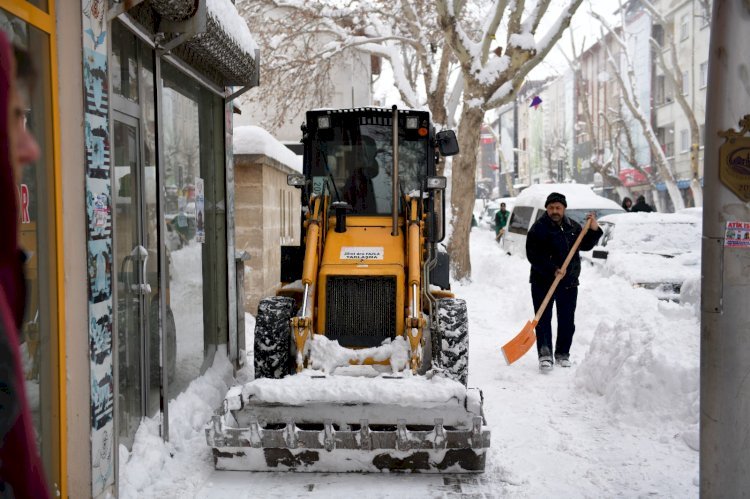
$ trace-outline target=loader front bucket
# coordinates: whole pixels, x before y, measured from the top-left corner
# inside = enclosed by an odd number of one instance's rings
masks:
[[[352,378],[345,376],[312,377],[302,374],[278,380],[258,380],[230,390],[222,408],[205,430],[208,444],[212,447],[216,469],[227,470],[327,472],[373,472],[384,471],[437,473],[483,472],[491,437],[482,414],[482,395],[478,389],[466,389],[462,384],[442,378],[428,379],[416,376],[403,378]]]

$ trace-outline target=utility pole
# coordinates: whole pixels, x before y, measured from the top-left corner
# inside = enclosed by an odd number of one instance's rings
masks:
[[[700,496],[704,498],[746,497],[750,489],[750,306],[750,246],[743,246],[744,232],[731,231],[728,222],[750,222],[750,176],[743,165],[747,155],[741,148],[750,146],[750,132],[742,137],[743,127],[737,123],[750,113],[747,83],[747,68],[750,64],[750,2],[737,0],[714,0],[709,61],[709,73],[706,116],[706,138],[704,174],[705,185],[702,254],[701,314],[700,449]],[[718,134],[731,130],[738,132],[733,136]]]

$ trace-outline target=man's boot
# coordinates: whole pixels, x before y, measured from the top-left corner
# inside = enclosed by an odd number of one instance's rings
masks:
[[[539,351],[539,368],[541,372],[545,373],[551,371],[553,368],[553,361],[551,353],[549,347],[542,347]]]

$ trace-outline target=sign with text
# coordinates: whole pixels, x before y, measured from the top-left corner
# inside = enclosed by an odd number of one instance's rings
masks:
[[[342,247],[340,257],[341,260],[384,260],[384,247]]]
[[[744,202],[750,201],[750,137],[747,136],[750,131],[750,115],[746,115],[738,122],[741,128],[739,132],[731,129],[717,133],[726,140],[719,148],[719,165],[720,181],[738,197]]]
[[[732,221],[728,221],[726,224],[725,238],[724,247],[739,247],[750,248],[750,222]]]

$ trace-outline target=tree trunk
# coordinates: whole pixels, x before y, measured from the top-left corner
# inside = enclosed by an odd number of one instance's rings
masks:
[[[451,194],[452,226],[452,234],[449,242],[448,249],[451,259],[454,279],[461,280],[471,277],[471,267],[469,247],[471,220],[475,198],[477,154],[484,112],[482,108],[463,105],[458,135],[460,154],[454,158],[452,165]]]

